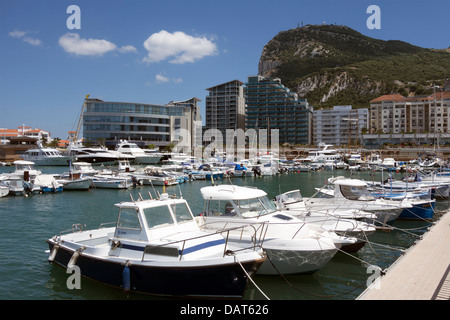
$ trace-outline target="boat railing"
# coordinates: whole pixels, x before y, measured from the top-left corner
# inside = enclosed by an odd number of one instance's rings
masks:
[[[107,228],[106,227],[111,225],[115,226],[117,223],[118,222],[114,221],[113,222],[101,223],[99,227],[99,229],[103,228]]]
[[[63,235],[63,234],[79,232],[82,232],[86,226],[86,225],[81,224],[77,223],[79,224],[73,224],[71,229],[69,229],[62,231],[59,232],[59,236]]]
[[[225,244],[223,254],[224,257],[231,252],[228,248],[229,236],[231,231],[241,230],[241,237],[243,233],[245,228],[252,228],[253,232],[251,243],[247,248],[243,246],[237,250],[233,250],[233,252],[237,252],[250,249],[255,251],[261,248],[264,240],[265,234],[267,231],[266,223],[260,223],[261,227],[256,228],[253,224],[244,225],[225,229],[218,230],[214,232],[204,234],[204,235],[192,237],[186,239],[174,241],[158,245],[154,245],[148,246],[144,249],[141,261],[144,262],[145,260],[145,255],[149,253],[149,251],[153,250],[157,250],[175,244],[182,243],[182,248],[178,253],[179,259],[181,262],[185,250],[186,242],[211,236],[217,234],[225,234],[224,237]]]

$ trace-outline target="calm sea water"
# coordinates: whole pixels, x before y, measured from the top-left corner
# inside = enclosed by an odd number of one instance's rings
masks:
[[[0,231],[2,243],[0,253],[0,299],[5,300],[23,299],[28,300],[42,299],[46,300],[73,299],[83,300],[100,299],[156,299],[148,296],[124,293],[119,290],[107,287],[90,280],[82,279],[80,289],[68,289],[66,283],[68,276],[64,269],[47,263],[47,248],[46,240],[61,231],[70,229],[73,223],[85,224],[88,229],[96,229],[102,223],[115,221],[117,213],[115,203],[129,200],[131,195],[136,199],[140,192],[146,199],[149,192],[155,192],[149,185],[125,190],[112,190],[100,189],[85,191],[66,191],[56,194],[33,195],[27,198],[21,196],[0,198]],[[391,265],[401,254],[400,250],[409,248],[426,229],[415,230],[430,225],[422,221],[397,221],[393,225],[400,230],[389,232],[377,232],[369,237],[372,245],[367,245],[357,253],[350,255],[339,253],[322,269],[312,275],[281,276],[256,276],[254,279],[259,288],[272,300],[282,300],[330,299],[353,300],[366,288],[366,282],[371,273],[367,273],[367,263],[377,265],[383,269]],[[304,197],[314,195],[314,188],[323,186],[327,178],[338,175],[351,175],[341,170],[304,173],[294,173],[276,176],[234,178],[231,183],[238,185],[255,186],[266,191],[271,198],[280,193],[294,189],[300,189]],[[168,187],[166,191],[171,194],[181,194],[189,203],[194,214],[202,212],[203,202],[199,191],[201,187],[211,185],[211,181],[195,181],[183,183],[179,186]],[[266,298],[251,284],[244,298],[249,300]],[[66,169],[59,167],[39,167],[45,173],[60,173]],[[352,173],[353,178],[373,179],[368,172]],[[439,210],[447,209],[448,205],[447,201],[439,201],[438,206]],[[0,167],[0,173],[12,171],[14,167]],[[377,173],[374,179],[381,179],[381,175]],[[163,187],[156,187],[160,192]]]

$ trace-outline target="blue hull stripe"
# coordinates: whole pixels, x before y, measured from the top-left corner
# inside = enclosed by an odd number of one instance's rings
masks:
[[[226,242],[222,239],[218,239],[220,240],[216,240],[203,243],[187,248],[184,248],[183,253],[184,254],[188,254],[197,251],[218,245],[224,244]],[[125,249],[139,251],[143,252],[145,249],[145,247],[137,246],[126,244],[122,244],[118,247]],[[183,251],[179,250],[179,254],[181,254],[182,252]]]

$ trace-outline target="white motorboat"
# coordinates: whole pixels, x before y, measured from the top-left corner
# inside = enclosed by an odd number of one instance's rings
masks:
[[[99,173],[99,170],[97,170],[93,168],[91,163],[85,162],[74,162],[73,164],[72,162],[72,167],[70,169],[70,173],[77,175],[75,174],[86,176],[91,176],[95,175]]]
[[[40,187],[36,186],[34,186],[31,182],[25,181],[24,181],[22,177],[18,176],[6,176],[2,177],[2,185],[3,185],[9,188],[9,195],[15,196],[24,195],[26,196],[30,194],[39,194],[41,191]]]
[[[121,155],[129,155],[134,156],[134,163],[139,164],[155,164],[159,162],[162,156],[162,154],[154,152],[153,153],[147,152],[140,148],[136,143],[132,143],[125,140],[121,140],[117,145],[115,149],[116,151],[121,153]]]
[[[449,197],[450,189],[450,181],[445,179],[441,179],[425,178],[423,179],[419,177],[417,180],[411,181],[395,181],[391,179],[382,182],[368,181],[367,184],[376,190],[387,190],[391,192],[418,192],[431,190],[432,196],[438,199],[446,199]]]
[[[220,230],[226,227],[237,227],[249,224],[253,224],[256,229],[266,228],[263,247],[269,258],[261,267],[257,273],[261,274],[289,274],[312,273],[322,268],[335,254],[342,244],[355,243],[356,239],[340,237],[335,234],[313,225],[308,224],[292,216],[286,211],[278,210],[273,202],[268,199],[264,191],[253,188],[230,185],[202,187],[201,193],[205,201],[204,211],[199,218],[203,221],[202,228]],[[248,243],[253,235],[240,232],[236,232],[229,235],[229,240],[238,243]]]
[[[173,175],[165,173],[160,167],[152,166],[148,166],[144,168],[143,172],[137,172],[133,173],[133,177],[145,185],[155,185],[168,186],[177,184],[177,178]]]
[[[125,173],[131,172],[135,172],[136,170],[136,168],[131,166],[129,160],[122,160],[122,159],[118,161],[118,172],[127,172]]]
[[[64,166],[68,164],[70,160],[70,156],[64,156],[56,149],[47,147],[43,147],[41,143],[38,140],[38,148],[28,149],[22,156],[23,160],[34,162],[33,163],[38,166]]]
[[[55,236],[47,240],[49,247],[49,262],[58,264],[71,271],[77,267],[82,276],[98,281],[109,286],[120,288],[125,291],[165,296],[188,297],[243,298],[248,282],[265,259],[263,251],[254,243],[249,247],[238,246],[226,241],[227,229],[223,234],[208,232],[199,228],[186,201],[182,199],[169,199],[168,194],[163,194],[161,199],[124,202],[116,204],[119,210],[116,226],[108,228],[102,227],[94,230],[80,231]]]
[[[32,182],[35,187],[39,187],[42,193],[51,193],[62,192],[63,190],[63,184],[59,183],[52,174],[40,174],[35,177]]]
[[[126,189],[132,186],[132,181],[131,177],[124,177],[109,175],[93,175],[91,181],[91,186],[92,188],[103,189]]]
[[[0,198],[3,197],[7,196],[9,193],[9,187],[5,185],[0,185]]]
[[[350,179],[343,177],[337,177],[328,179],[331,189],[324,188],[316,189],[322,193],[330,195],[327,197],[303,197],[305,204],[308,209],[330,210],[341,209],[358,209],[376,214],[377,218],[376,221],[382,224],[393,221],[397,218],[405,208],[412,208],[411,203],[406,199],[401,201],[397,201],[375,198],[368,189],[367,182],[357,179]]]
[[[8,175],[11,176],[19,177],[26,181],[29,181],[33,179],[38,175],[41,174],[41,171],[34,168],[34,162],[22,160],[16,160],[18,161],[14,161],[15,169],[16,170]]]
[[[314,224],[339,235],[355,237],[358,240],[353,244],[343,245],[341,249],[347,252],[355,252],[362,248],[365,244],[368,236],[377,230],[374,226],[365,222],[359,221],[363,219],[372,220],[376,218],[375,214],[356,209],[336,209],[331,211],[315,209],[315,210],[307,209],[302,197],[300,190],[296,189],[276,196],[276,203],[279,208],[283,210],[288,210],[290,214],[308,223]]]
[[[364,161],[363,161],[360,153],[359,153],[354,152],[350,153],[347,159],[347,162],[351,165],[360,165],[364,163]]]
[[[57,182],[63,185],[63,190],[79,190],[84,191],[89,189],[91,185],[92,177],[88,176],[84,176],[84,177],[78,174],[71,174],[68,176],[64,176],[58,177],[56,178]]]
[[[397,170],[399,166],[398,165],[397,160],[396,162],[394,158],[384,158],[380,164],[379,164],[375,166],[379,169],[377,170],[384,170],[393,171]]]

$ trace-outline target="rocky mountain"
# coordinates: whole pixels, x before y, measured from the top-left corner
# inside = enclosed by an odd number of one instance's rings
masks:
[[[423,95],[432,93],[432,84],[443,84],[445,79],[450,77],[450,53],[448,49],[440,50],[421,48],[402,41],[386,41],[368,37],[346,26],[330,25],[308,25],[303,27],[280,32],[264,48],[258,65],[258,74],[268,77],[279,77],[286,86],[308,100],[314,107],[330,107],[334,105],[350,104],[356,107],[368,107],[370,100],[384,94],[399,93],[406,96],[411,95]]]

